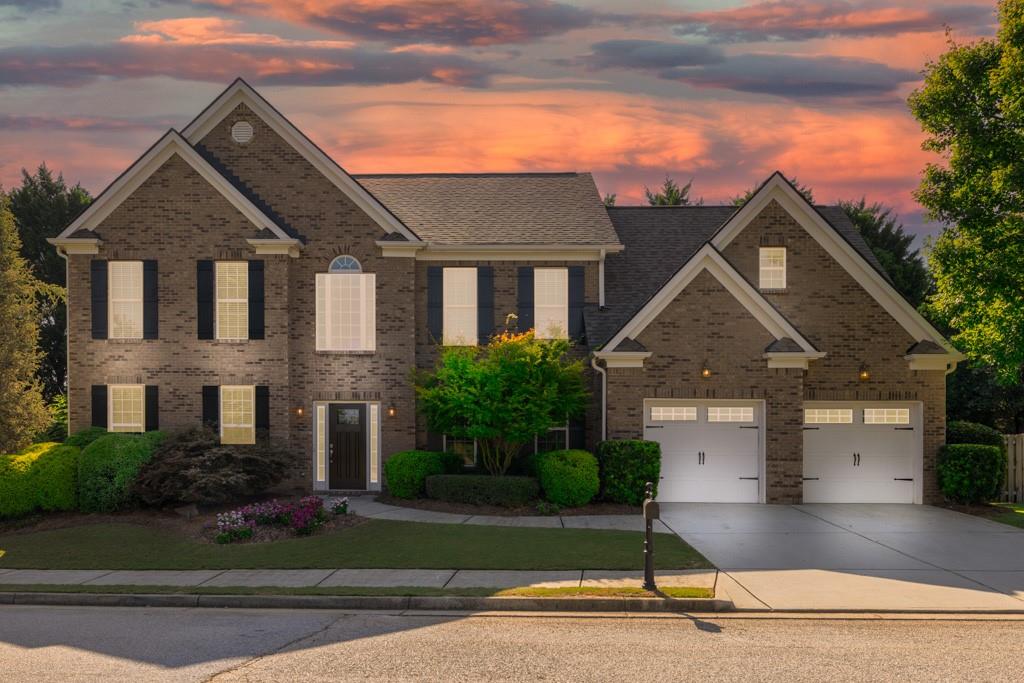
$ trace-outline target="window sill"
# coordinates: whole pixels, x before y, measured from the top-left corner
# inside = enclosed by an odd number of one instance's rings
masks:
[[[788,294],[788,288],[759,288],[760,293],[765,294]]]
[[[324,350],[318,349],[313,352],[318,355],[334,355],[357,356],[371,356],[376,354],[376,350]]]
[[[108,338],[104,341],[115,344],[139,344],[148,341],[156,341],[155,339],[133,338]],[[100,340],[93,340],[96,341],[102,341]]]
[[[199,340],[202,341],[208,341],[215,345],[234,346],[249,344],[252,341],[259,341],[261,340],[239,339],[215,339],[211,340]]]

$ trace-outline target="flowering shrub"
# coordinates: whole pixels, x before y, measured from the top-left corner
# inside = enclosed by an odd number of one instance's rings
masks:
[[[335,500],[332,506],[331,510],[333,514],[338,515],[343,515],[347,514],[348,510],[349,501],[347,497],[346,497],[339,500]]]
[[[316,496],[308,496],[295,503],[285,503],[275,500],[247,505],[235,510],[217,515],[217,542],[224,543],[251,539],[254,535],[257,526],[282,526],[290,528],[298,535],[309,535],[326,522],[327,518],[322,499]],[[347,498],[343,502],[347,510]]]

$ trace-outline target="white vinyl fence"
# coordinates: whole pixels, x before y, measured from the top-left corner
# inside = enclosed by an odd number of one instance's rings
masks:
[[[1007,451],[1007,470],[1005,491],[1003,498],[1003,502],[1024,502],[1024,433],[1015,435],[1005,435]]]

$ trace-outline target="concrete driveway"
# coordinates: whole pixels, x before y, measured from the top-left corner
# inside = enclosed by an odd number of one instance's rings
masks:
[[[1024,530],[931,506],[851,504],[767,505],[662,503],[662,520],[677,534],[701,552],[722,571],[720,585],[740,607],[835,610],[1024,611]]]

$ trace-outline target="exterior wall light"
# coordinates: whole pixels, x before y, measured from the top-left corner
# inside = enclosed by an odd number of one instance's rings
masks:
[[[866,365],[862,365],[858,372],[858,377],[860,381],[867,381],[871,379],[871,374],[869,370]]]
[[[706,362],[702,368],[700,373],[702,378],[707,379],[712,376],[712,371],[708,366]]]
[[[302,417],[304,413],[304,409],[301,407],[297,407],[296,412],[297,416]]]
[[[387,407],[386,412],[388,417],[391,418],[395,417],[397,414],[397,407],[393,404],[391,404]]]

